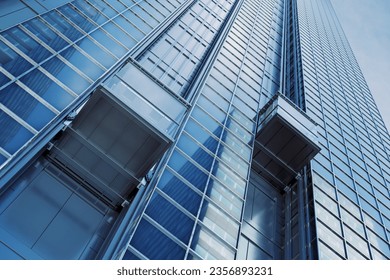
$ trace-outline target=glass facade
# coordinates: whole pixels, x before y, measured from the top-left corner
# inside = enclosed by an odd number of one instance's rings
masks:
[[[29,3],[4,1],[7,13],[0,14],[0,226],[0,259],[45,259],[390,259],[390,169],[389,165],[390,137],[329,1],[289,0],[117,0],[37,1]],[[64,237],[64,230],[70,226],[76,229],[71,238]],[[46,2],[36,9],[35,2]],[[30,220],[35,226],[27,230]],[[6,22],[11,13],[14,21]]]

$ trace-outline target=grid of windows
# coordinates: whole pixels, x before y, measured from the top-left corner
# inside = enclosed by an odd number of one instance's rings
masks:
[[[278,85],[279,75],[273,69],[280,61],[281,19],[283,10],[280,1],[265,0],[263,1],[244,1],[225,40],[187,121],[182,132],[172,150],[167,163],[130,242],[128,251],[123,258],[176,259],[234,259],[241,224],[243,205],[248,181],[257,112],[260,100],[265,103]],[[161,247],[156,251],[157,242]],[[271,66],[265,69],[268,62]],[[263,79],[265,73],[268,78]],[[162,207],[168,211],[161,211]]]
[[[81,96],[91,91],[94,83],[102,77],[115,63],[124,58],[131,48],[135,46],[140,40],[181,5],[185,0],[146,0],[142,1],[124,0],[77,0],[61,6],[1,32],[0,39],[0,123],[2,130],[0,137],[0,164],[11,158],[16,152],[73,102]]]
[[[303,73],[305,82],[305,92],[307,113],[320,124],[319,139],[322,150],[312,163],[315,201],[320,258],[383,259],[390,255],[389,238],[389,196],[389,140],[381,118],[357,63],[341,29],[329,1],[303,1],[298,1],[299,26],[302,52]]]

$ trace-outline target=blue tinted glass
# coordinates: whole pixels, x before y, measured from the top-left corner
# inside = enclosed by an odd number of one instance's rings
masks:
[[[121,3],[119,3],[121,2],[116,0],[112,0],[107,2],[115,9],[119,12],[122,12],[126,7]]]
[[[90,84],[77,73],[63,62],[56,57],[54,57],[48,61],[41,65],[46,69],[46,70],[71,89],[77,94],[81,94]]]
[[[103,46],[112,53],[118,57],[122,57],[126,52],[126,49],[115,42],[103,31],[103,30],[99,29],[90,34],[90,36],[96,40]]]
[[[149,15],[151,14],[149,14],[142,9],[139,5],[136,5],[132,10],[136,13],[146,22],[151,26],[155,27],[158,23],[158,21],[154,18]]]
[[[201,96],[198,100],[197,104],[202,107],[205,111],[216,119],[221,123],[225,123],[226,117],[226,113],[222,111],[211,102],[203,96]]]
[[[104,70],[102,69],[73,47],[70,47],[60,53],[60,54],[89,77],[93,80],[95,80],[99,78],[104,72]]]
[[[201,143],[214,154],[216,150],[218,145],[218,141],[215,139],[208,133],[203,129],[202,130],[201,126],[191,119],[187,122],[185,129],[188,133]]]
[[[36,18],[31,20],[24,23],[23,24],[26,28],[41,40],[44,42],[56,51],[58,51],[68,45],[69,44],[48,27],[48,26],[38,19],[37,20]]]
[[[184,183],[168,171],[166,170],[161,177],[158,186],[163,192],[167,194],[178,203],[185,208],[195,216],[197,212],[201,201],[201,197],[192,190]]]
[[[0,154],[0,165],[6,161],[7,159],[7,158]]]
[[[32,68],[32,64],[31,64],[12,50],[2,42],[0,40],[0,66],[1,66],[9,72],[15,76],[18,76],[23,73],[27,70],[31,68]]]
[[[153,1],[152,7],[148,2],[144,1],[143,1],[138,4],[141,6],[141,7],[155,18],[160,21],[161,21],[170,13],[167,13],[166,9],[163,8],[159,2],[155,1]]]
[[[179,259],[183,259],[186,251],[148,222],[146,220],[142,219],[139,224],[137,229],[132,239],[130,244],[148,258],[154,260],[170,259],[172,260]]]
[[[115,10],[114,10],[104,2],[101,0],[95,0],[91,1],[95,6],[96,7],[109,18],[113,17],[118,14],[117,13]]]
[[[74,41],[78,39],[82,36],[82,33],[68,23],[65,19],[65,18],[55,11],[51,11],[51,12],[44,14],[42,17],[48,22],[55,28],[71,40]]]
[[[0,125],[1,129],[0,134],[0,146],[9,153],[13,154],[20,148],[30,139],[34,136],[34,135],[17,122],[2,111],[0,111]]]
[[[97,10],[89,3],[83,0],[77,0],[79,1],[74,1],[72,4],[75,6],[82,12],[92,20],[99,24],[101,24],[107,21],[107,17],[106,17]]]
[[[123,28],[128,33],[134,38],[138,41],[142,39],[145,35],[144,33],[143,33],[137,28],[132,24],[127,21],[124,17],[120,16],[117,17],[113,19],[113,21]]]
[[[169,167],[170,166],[177,172],[193,185],[197,188],[202,191],[204,191],[208,176],[200,170],[193,164],[178,152],[176,150],[172,155],[168,163]]]
[[[44,126],[51,120],[55,117],[55,114],[25,91],[14,83],[0,91],[0,102],[2,103],[22,119],[32,126],[34,128],[39,131]]]
[[[192,116],[194,118],[200,123],[204,126],[211,132],[217,136],[219,137],[220,136],[222,131],[222,127],[213,119],[202,110],[198,107],[195,107],[193,111]]]
[[[24,32],[18,28],[14,27],[2,33],[3,36],[8,40],[15,46],[17,47],[34,60],[39,63],[40,62],[52,55],[46,48],[39,44]]]
[[[2,73],[0,71],[0,87],[1,87],[10,81],[10,79]]]
[[[104,29],[125,46],[128,48],[129,48],[133,47],[136,43],[136,41],[119,28],[112,22],[110,22],[101,27]]]
[[[101,63],[104,67],[109,68],[115,63],[117,59],[115,59],[112,55],[105,51],[93,42],[88,38],[84,38],[78,42],[77,45],[91,56]]]
[[[145,33],[148,33],[152,28],[148,25],[141,19],[131,11],[128,11],[123,14],[123,15],[128,19],[136,26]]]
[[[20,80],[30,88],[60,111],[61,111],[74,100],[74,97],[69,94],[65,90],[50,79],[40,71],[38,69],[34,69],[34,70],[20,79]]]
[[[178,238],[185,243],[188,243],[194,223],[194,221],[187,216],[160,195],[155,192],[150,201],[149,205],[146,210],[146,214]],[[165,211],[161,211],[162,208]]]
[[[213,162],[213,157],[206,152],[201,148],[191,139],[186,135],[182,134],[178,143],[177,146],[182,150],[190,157],[201,165],[207,170],[209,170],[210,169]]]
[[[86,32],[88,32],[97,27],[96,26],[94,23],[93,23],[89,21],[83,16],[79,14],[76,10],[71,8],[69,5],[66,5],[59,8],[58,9],[59,11],[65,15],[75,24]]]
[[[128,250],[127,249],[123,257],[123,260],[140,260],[140,258],[139,258],[130,251]]]

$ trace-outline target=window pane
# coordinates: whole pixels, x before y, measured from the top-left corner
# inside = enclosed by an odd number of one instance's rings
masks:
[[[55,77],[62,82],[71,89],[77,94],[81,94],[90,84],[88,81],[83,78],[76,72],[57,58],[55,57],[41,65],[45,68],[45,69]]]
[[[137,41],[130,37],[129,36],[129,35],[116,26],[113,22],[109,22],[102,27],[104,29],[125,46],[130,49],[132,47],[136,44]]]
[[[199,206],[201,201],[201,197],[175,176],[170,172],[166,170],[162,175],[159,182],[158,187],[160,189],[167,194],[178,203],[194,215],[196,215],[199,209]]]
[[[22,77],[21,81],[30,88],[60,111],[70,104],[75,98],[72,96],[61,87],[37,69],[35,69],[26,76]]]
[[[155,193],[154,194],[150,201],[149,205],[146,210],[146,214],[186,244],[189,241],[194,224],[194,220],[191,219],[159,194]],[[162,208],[165,211],[161,211]]]
[[[122,16],[119,16],[115,18],[114,17],[113,21],[123,28],[128,33],[134,38],[138,41],[142,39],[142,38],[146,35],[139,30],[139,29],[129,22]]]
[[[0,66],[1,66],[9,72],[15,76],[18,76],[23,73],[29,69],[33,67],[32,65],[2,42],[0,40]]]
[[[71,3],[75,6],[82,12],[92,20],[99,24],[101,24],[107,21],[107,17],[106,17],[102,14],[94,7],[89,3],[83,0],[78,0]]]
[[[2,111],[0,111],[0,125],[1,129],[0,138],[0,146],[5,150],[12,155],[20,148],[30,139],[33,137],[33,134],[17,122]]]
[[[32,126],[35,129],[39,131],[44,126],[55,117],[55,114],[25,91],[14,83],[4,89],[0,93],[0,102],[2,103],[22,119]]]
[[[144,219],[142,219],[139,224],[137,229],[131,241],[130,245],[131,245],[143,254],[150,259],[154,260],[171,259],[171,260],[178,259],[183,259],[185,254],[185,250]]]
[[[18,28],[14,27],[2,33],[3,36],[27,55],[38,63],[42,61],[52,55],[46,48],[39,44],[24,32]]]
[[[126,52],[126,49],[115,42],[103,31],[103,30],[99,29],[90,34],[90,36],[96,40],[103,46],[119,58],[123,56]]]
[[[73,47],[70,47],[60,53],[60,54],[70,62],[84,73],[93,80],[97,80],[104,72],[105,71],[90,60],[84,55]]]
[[[42,17],[61,33],[67,37],[71,40],[74,41],[80,38],[83,34],[76,29],[67,22],[64,17],[63,17],[58,13],[56,11],[52,11],[43,15]]]
[[[115,59],[112,55],[105,51],[103,49],[93,42],[88,38],[84,38],[76,44],[78,45],[78,46],[91,56],[101,63],[104,67],[109,68],[115,63],[117,59]]]
[[[44,42],[56,51],[58,51],[68,45],[68,43],[64,40],[52,30],[44,23],[38,19],[35,18],[31,20],[24,23],[23,24],[24,26],[41,40]]]
[[[213,162],[213,157],[205,151],[191,139],[187,136],[183,134],[180,138],[178,144],[176,145],[190,157],[197,162],[207,170],[209,170],[210,169]]]
[[[208,176],[182,155],[179,152],[175,151],[172,155],[168,164],[170,166],[177,172],[193,185],[201,191],[204,191]]]
[[[93,29],[96,28],[96,25],[88,20],[74,9],[72,8],[68,5],[65,5],[57,9],[76,25],[83,30],[88,33],[89,32]]]

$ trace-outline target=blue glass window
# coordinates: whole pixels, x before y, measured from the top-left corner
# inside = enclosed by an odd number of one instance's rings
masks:
[[[194,224],[194,220],[191,219],[159,194],[155,193],[154,194],[150,201],[149,205],[146,210],[146,214],[186,244],[189,241]],[[161,211],[162,208],[165,211]]]
[[[77,94],[80,94],[91,84],[77,73],[63,62],[56,57],[54,57],[48,61],[41,65],[45,68],[45,69],[55,77],[62,82],[71,89]]]
[[[194,186],[203,192],[204,191],[208,176],[182,155],[179,152],[175,151],[172,155],[168,163],[169,166],[171,167],[188,181]]]
[[[114,17],[113,21],[124,29],[128,33],[134,38],[138,41],[142,39],[145,35],[144,33],[143,33],[137,28],[132,24],[126,20],[123,16],[119,16],[115,18]]]
[[[90,60],[84,55],[73,47],[70,47],[61,52],[60,54],[70,62],[84,73],[93,80],[97,80],[104,72],[105,71]]]
[[[66,45],[67,47],[68,43],[48,27],[48,26],[38,19],[35,18],[31,20],[24,23],[23,24],[26,28],[41,40],[51,47],[53,49],[56,51],[63,49]]]
[[[55,11],[51,11],[51,12],[44,14],[42,17],[61,33],[70,39],[70,40],[75,41],[84,35],[80,32],[74,27],[69,24],[65,19],[65,18]]]
[[[0,111],[0,125],[1,129],[0,138],[0,146],[10,154],[13,154],[20,148],[30,139],[33,137],[33,134],[5,113],[2,111]]]
[[[159,23],[158,22],[155,18],[152,17],[139,6],[137,5],[131,10],[133,11],[139,15],[139,17],[140,17],[151,26],[155,26]]]
[[[185,250],[144,219],[142,219],[139,224],[137,229],[132,239],[130,244],[148,258],[153,260],[172,259],[170,260],[179,259],[183,259],[185,254]]]
[[[10,81],[10,79],[2,73],[0,71],[0,87],[4,86],[4,85]]]
[[[213,162],[213,157],[202,149],[202,148],[186,135],[184,133],[180,138],[178,144],[176,145],[190,157],[197,162],[203,167],[207,170],[209,170],[210,169]]]
[[[0,154],[0,165],[6,161],[7,159],[7,158]]]
[[[104,2],[100,0],[93,0],[94,3],[93,4],[103,13],[109,18],[113,17],[118,14],[117,13],[115,10],[114,10]]]
[[[119,12],[121,12],[126,8],[121,2],[117,0],[115,1],[116,0],[112,1],[113,0],[109,1],[108,1],[111,6]]]
[[[88,38],[84,38],[76,44],[78,45],[78,46],[95,59],[106,68],[110,68],[116,61],[118,59],[115,59],[112,55],[105,51],[93,42]]]
[[[202,146],[204,146],[214,154],[216,150],[219,142],[203,129],[202,129],[200,125],[191,119],[190,118],[186,125],[185,130],[198,141],[204,145]]]
[[[0,93],[0,102],[2,103],[22,119],[25,121],[38,131],[44,127],[49,121],[55,117],[55,114],[25,91],[14,83],[4,89]]]
[[[26,85],[47,101],[52,105],[58,110],[60,111],[70,104],[75,98],[72,96],[61,87],[37,69],[35,69],[27,75],[23,76],[20,80]]]
[[[194,118],[200,123],[207,128],[207,129],[218,137],[220,136],[222,131],[222,127],[213,119],[211,117],[198,107],[195,107],[192,113],[192,117]]]
[[[127,50],[111,39],[102,29],[98,29],[91,33],[90,36],[96,40],[103,46],[108,50],[118,57],[122,57],[126,52]]]
[[[0,40],[0,66],[1,66],[9,72],[15,76],[18,76],[26,71],[31,68],[32,68],[32,65],[7,46],[2,42]]]
[[[39,63],[40,62],[52,55],[46,48],[39,44],[24,32],[17,27],[14,27],[2,33],[3,36],[10,41],[13,45],[17,47],[34,60]]]
[[[136,15],[131,11],[125,11],[127,12],[123,13],[123,16],[130,20],[131,22],[146,34],[147,33],[150,31],[151,31],[152,28]]]
[[[129,250],[126,250],[126,251],[123,257],[123,260],[138,260],[141,258],[139,258]]]
[[[79,14],[76,10],[72,8],[69,5],[65,5],[57,9],[76,25],[83,30],[88,33],[89,32],[93,29],[96,28],[96,25],[88,20],[83,16]]]
[[[201,197],[191,189],[184,183],[170,172],[166,170],[162,175],[159,182],[158,187],[161,190],[194,215],[197,213],[201,201]]]
[[[141,7],[155,18],[160,21],[161,21],[169,14],[165,8],[157,1],[153,1],[153,3],[151,6],[147,1],[143,1],[138,4],[138,5],[142,6]]]
[[[107,17],[106,17],[102,14],[94,7],[89,3],[83,0],[76,0],[78,1],[74,1],[72,4],[76,7],[87,16],[92,20],[99,24],[101,24],[107,21]]]
[[[133,47],[136,43],[137,42],[126,33],[119,28],[113,22],[109,22],[102,27],[102,28],[106,30],[109,33],[115,38],[128,48],[129,48]]]

